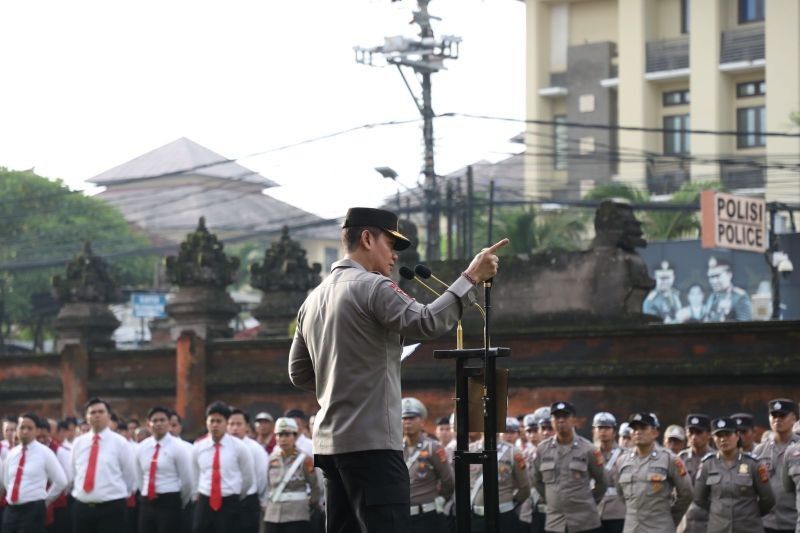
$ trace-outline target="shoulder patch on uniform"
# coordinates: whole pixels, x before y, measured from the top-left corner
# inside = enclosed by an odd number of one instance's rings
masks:
[[[306,457],[305,462],[305,467],[307,471],[309,473],[313,472],[314,468],[314,463],[313,458],[309,457]]]
[[[440,446],[436,449],[435,453],[439,460],[444,463],[447,463],[447,456],[446,452],[444,448]]]
[[[676,468],[679,475],[679,476],[684,477],[687,473],[686,468],[683,462],[679,457],[675,457],[674,462]]]
[[[713,453],[708,453],[703,457],[701,461],[704,462],[708,461],[709,460],[715,456]]]
[[[520,470],[524,470],[526,469],[526,465],[525,460],[523,455],[517,451],[515,451],[514,454],[514,460],[517,466]]]
[[[762,463],[758,466],[757,470],[759,477],[760,481],[765,484],[769,482],[769,474],[767,468],[765,464]]]
[[[392,281],[390,284],[390,286],[394,292],[411,300],[414,301],[415,299],[410,296],[401,289],[397,283]]]
[[[592,452],[593,455],[597,466],[602,466],[604,463],[604,458],[601,452],[600,451],[595,449]]]

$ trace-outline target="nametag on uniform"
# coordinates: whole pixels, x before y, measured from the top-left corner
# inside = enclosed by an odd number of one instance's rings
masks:
[[[747,474],[749,473],[749,469],[748,465],[743,463],[744,464],[740,464],[739,469],[739,473],[742,474]]]

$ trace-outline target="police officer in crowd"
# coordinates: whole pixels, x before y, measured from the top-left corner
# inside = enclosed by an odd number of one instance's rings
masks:
[[[230,435],[240,440],[250,452],[253,466],[253,479],[251,485],[247,490],[247,495],[240,503],[241,508],[240,515],[240,533],[258,533],[261,519],[261,509],[266,505],[267,489],[267,470],[268,454],[258,442],[248,436],[248,431],[250,427],[250,419],[248,414],[241,409],[233,408],[227,422],[227,430]]]
[[[443,520],[438,510],[442,508],[445,500],[450,498],[454,490],[454,474],[446,453],[441,443],[427,436],[423,430],[423,425],[428,413],[422,402],[415,398],[408,397],[402,400],[402,418],[404,441],[403,453],[410,480],[410,523],[409,532],[418,533],[438,532],[443,526]]]
[[[621,448],[625,449],[633,447],[632,436],[632,430],[627,422],[623,422],[620,426],[619,431],[618,444]]]
[[[617,421],[613,414],[606,412],[600,412],[594,415],[592,427],[593,439],[596,447],[603,455],[607,479],[611,480],[615,478],[618,464],[623,449],[618,446],[616,432]],[[626,512],[624,500],[617,492],[616,487],[611,483],[598,507],[601,519],[601,526],[600,530],[604,533],[622,533],[624,526],[624,520]]]
[[[515,510],[530,496],[530,486],[525,463],[521,451],[502,439],[497,439],[498,484],[499,500],[498,531],[513,533],[520,533],[523,527]],[[485,532],[484,483],[482,465],[470,465],[470,501],[472,509],[471,526],[472,533],[481,533]],[[469,449],[474,452],[482,450],[484,444],[482,438],[470,444]]]
[[[800,443],[794,443],[789,446],[785,453],[785,458],[783,468],[781,469],[783,486],[787,493],[795,493],[796,504],[795,507],[799,511],[795,531],[800,531]]]
[[[737,431],[739,438],[739,446],[742,451],[753,454],[756,445],[755,441],[756,437],[754,429],[754,425],[753,416],[748,413],[736,413],[729,417],[736,422]]]
[[[539,428],[539,422],[544,413],[541,407],[535,411],[523,417],[524,431],[527,439],[522,452],[530,485],[533,487],[533,478],[534,464],[538,445],[543,441]],[[518,515],[522,523],[529,524],[528,530],[532,533],[543,533],[545,524],[545,507],[537,490],[530,490],[530,497],[518,508]],[[545,407],[546,411],[549,419],[549,407]]]
[[[697,413],[690,413],[686,418],[686,430],[689,447],[678,454],[684,463],[689,474],[689,479],[693,484],[702,460],[711,450],[709,445],[711,437],[711,420],[708,415]],[[678,533],[706,533],[708,519],[708,511],[692,503],[687,511],[678,527]]]
[[[623,496],[626,506],[625,533],[673,533],[692,500],[692,490],[688,474],[682,460],[664,448],[657,445],[659,420],[651,413],[643,412],[631,415],[628,421],[632,431],[633,449],[624,453],[619,464],[615,482],[619,493]]]
[[[775,500],[769,481],[768,470],[753,457],[739,450],[736,421],[731,418],[717,418],[712,423],[712,433],[718,452],[706,455],[701,464],[694,487],[694,504],[708,511],[707,533],[759,533],[764,531],[762,519],[774,506]]]
[[[409,475],[403,460],[401,418],[400,372],[401,338],[429,339],[443,335],[454,327],[465,309],[475,303],[475,285],[496,275],[499,259],[494,253],[508,243],[507,238],[481,251],[445,292],[431,304],[423,305],[404,293],[389,277],[398,258],[397,252],[409,246],[410,240],[399,232],[397,215],[388,211],[369,208],[353,208],[348,211],[342,230],[342,240],[347,252],[344,259],[333,264],[330,274],[310,294],[298,312],[296,332],[289,354],[289,375],[294,386],[315,392],[320,408],[315,421],[314,444],[315,463],[324,471],[328,531],[390,532],[407,530],[410,518]]]
[[[664,441],[663,445],[672,452],[677,455],[686,448],[686,436],[684,428],[678,425],[669,425],[665,431],[664,436]]]
[[[295,444],[299,429],[295,419],[281,416],[275,423],[275,430],[277,445],[269,456],[269,462],[267,478],[269,494],[264,517],[266,533],[309,533],[311,529],[310,517],[312,508],[316,506],[319,499],[319,485],[312,457],[301,450]]]
[[[795,530],[797,518],[797,512],[794,495],[785,491],[783,487],[782,472],[788,447],[800,440],[792,431],[792,427],[798,417],[798,407],[796,402],[785,398],[772,399],[768,404],[770,425],[773,433],[771,440],[763,440],[755,449],[754,454],[767,468],[776,503],[771,512],[765,516],[763,520],[765,531],[769,533],[786,531],[790,532]]]
[[[534,486],[546,503],[546,532],[576,532],[594,530],[601,526],[597,505],[606,493],[607,485],[603,454],[594,448],[591,442],[575,433],[576,419],[576,410],[570,402],[562,401],[551,405],[551,422],[555,429],[555,435],[544,440],[538,446],[534,472]],[[590,485],[594,479],[594,488]]]

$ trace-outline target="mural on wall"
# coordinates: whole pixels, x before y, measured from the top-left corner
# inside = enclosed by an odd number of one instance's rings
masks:
[[[700,322],[720,322],[770,319],[772,314],[772,273],[763,254],[758,253],[717,249],[703,249],[699,240],[649,243],[647,248],[638,250],[656,283],[656,287],[649,293],[643,304],[642,311],[647,314],[657,316],[666,324]],[[795,272],[781,277],[781,319],[800,319],[800,276]],[[798,265],[800,254],[800,234],[781,235],[781,249],[787,252],[794,262]]]

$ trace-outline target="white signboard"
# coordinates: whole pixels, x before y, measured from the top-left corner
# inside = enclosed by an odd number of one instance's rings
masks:
[[[765,252],[768,246],[767,217],[766,202],[762,199],[739,196],[712,191],[702,191],[701,196],[702,236],[702,248],[723,248],[757,252]]]

